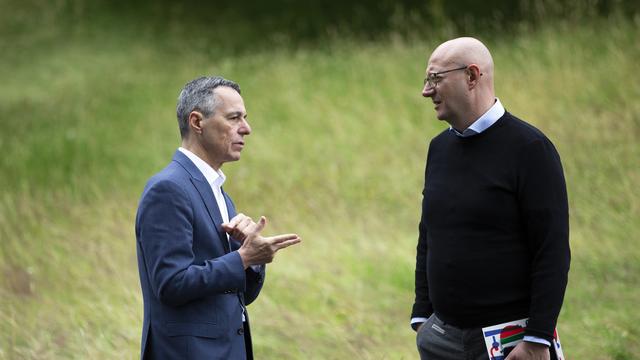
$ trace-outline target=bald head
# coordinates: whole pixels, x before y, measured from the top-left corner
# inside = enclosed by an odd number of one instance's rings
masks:
[[[476,38],[462,37],[447,41],[438,46],[431,54],[425,76],[425,85],[422,93],[423,97],[431,98],[434,104],[438,119],[445,120],[458,130],[464,130],[490,108],[495,102],[495,97],[493,80],[494,66],[492,57],[486,46]]]
[[[485,78],[491,83],[491,87],[493,90],[493,74],[494,68],[493,59],[487,47],[480,41],[474,38],[468,37],[459,37],[445,42],[438,46],[433,52],[428,63],[436,62],[445,66],[451,65],[462,66],[467,66],[472,64],[476,64]]]

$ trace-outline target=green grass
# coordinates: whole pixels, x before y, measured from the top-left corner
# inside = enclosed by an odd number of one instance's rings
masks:
[[[3,150],[0,173],[0,359],[133,358],[138,356],[142,309],[137,270],[133,226],[138,197],[147,178],[165,165],[180,141],[174,114],[176,94],[185,82],[201,74],[221,74],[241,84],[253,131],[240,162],[225,165],[227,187],[240,210],[254,217],[263,214],[269,218],[268,233],[297,231],[305,242],[280,254],[269,268],[266,287],[251,308],[256,355],[262,359],[413,359],[418,357],[408,319],[413,299],[413,274],[424,165],[428,140],[444,128],[420,93],[426,56],[444,38],[435,33],[418,40],[389,39],[368,43],[339,39],[314,48],[260,50],[231,56],[201,35],[184,40],[199,47],[182,46],[179,35],[164,40],[147,33],[135,38],[129,29],[82,34],[37,29],[15,36],[19,44],[4,43],[0,69],[0,144]],[[640,50],[640,22],[614,18],[577,23],[556,23],[487,39],[497,66],[497,94],[508,110],[542,129],[556,143],[565,167],[571,207],[572,270],[559,326],[566,354],[572,359],[640,359],[638,300],[640,296],[639,194],[640,170],[640,86],[635,77]]]

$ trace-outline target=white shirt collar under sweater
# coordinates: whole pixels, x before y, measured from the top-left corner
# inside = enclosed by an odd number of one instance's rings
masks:
[[[468,137],[479,134],[488,128],[504,115],[505,111],[503,106],[497,97],[494,105],[475,121],[466,129],[461,133],[450,125],[449,129],[454,132],[457,136],[462,137]]]

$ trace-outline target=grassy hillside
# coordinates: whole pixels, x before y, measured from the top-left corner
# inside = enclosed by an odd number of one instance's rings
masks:
[[[109,32],[57,32],[55,28],[28,31],[3,38],[0,62],[0,144],[0,272],[0,359],[137,358],[142,315],[133,226],[138,197],[147,178],[165,165],[180,142],[173,109],[179,89],[186,81],[203,74],[219,74],[240,82],[253,129],[240,162],[224,165],[229,180],[225,187],[240,210],[255,217],[264,214],[271,220],[267,233],[295,231],[303,236],[303,244],[280,254],[269,268],[267,283],[258,301],[250,307],[258,359],[417,359],[408,319],[413,298],[413,269],[427,141],[446,126],[436,120],[430,104],[419,96],[427,56],[437,43],[454,34],[444,30],[413,41],[392,38],[371,44],[339,39],[316,47],[246,51],[234,56],[202,34],[191,36],[174,29],[166,39],[124,28]],[[637,301],[640,296],[640,196],[637,185],[640,181],[640,85],[634,78],[640,53],[640,22],[614,18],[581,24],[558,23],[484,39],[492,50],[497,68],[497,94],[507,109],[542,129],[555,143],[563,159],[570,198],[573,259],[569,286],[559,326],[566,354],[573,359],[640,359]]]

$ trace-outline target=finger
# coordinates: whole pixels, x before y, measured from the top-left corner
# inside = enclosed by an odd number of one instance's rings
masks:
[[[225,232],[231,235],[237,232],[238,231],[237,224],[234,226],[232,226],[228,223],[224,223],[220,225],[222,226],[222,227]]]
[[[277,251],[293,245],[297,244],[301,242],[301,239],[299,238],[296,238],[288,240],[278,243],[279,244],[275,244],[276,250]]]
[[[280,235],[272,236],[268,238],[271,243],[276,244],[277,244],[284,241],[291,240],[296,238],[300,239],[300,237],[296,234],[282,234]]]
[[[249,218],[248,218],[243,221],[237,225],[234,231],[239,239],[241,238],[243,239],[247,237],[251,232],[255,225],[255,223]]]
[[[264,228],[267,222],[267,221],[266,217],[262,216],[261,216],[259,221],[256,225],[256,232],[261,232]]]
[[[248,217],[245,217],[244,219],[237,224],[236,228],[241,231],[248,229],[248,227],[254,223],[252,219]]]
[[[238,230],[242,231],[247,228],[248,225],[253,223],[253,220],[249,217],[242,214],[239,214],[232,219],[229,223],[222,224],[223,229],[228,233],[234,235],[232,234],[237,234]]]
[[[257,224],[252,221],[250,225],[246,227],[248,228],[243,229],[243,232],[249,236],[259,236],[260,232],[264,227],[266,223],[266,218],[262,215],[260,219]]]
[[[241,213],[239,213],[230,220],[229,223],[228,223],[231,228],[236,227],[238,223],[247,218],[247,216]]]

